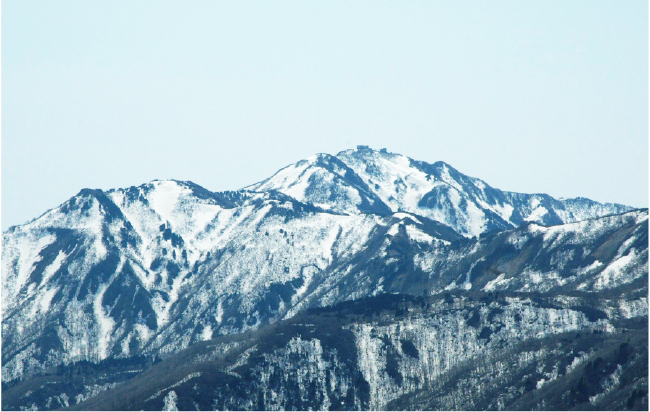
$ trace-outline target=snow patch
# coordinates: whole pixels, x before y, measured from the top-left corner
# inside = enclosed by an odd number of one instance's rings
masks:
[[[164,405],[162,410],[165,411],[178,411],[177,405],[176,403],[178,398],[176,392],[172,390],[165,396],[164,401]]]
[[[40,303],[40,312],[44,314],[47,313],[50,307],[51,302],[54,296],[55,296],[59,289],[58,287],[50,289],[49,289],[42,293]]]
[[[434,240],[434,238],[415,227],[410,225],[406,225],[406,231],[409,237],[413,240],[417,242],[426,243],[432,243]]]
[[[505,274],[501,273],[494,279],[490,281],[484,286],[483,290],[486,291],[494,291],[498,287],[505,286],[512,281],[512,278],[505,279]]]
[[[46,285],[50,279],[60,268],[63,262],[67,256],[63,251],[59,251],[59,252],[53,262],[47,267],[43,273],[43,277],[41,281],[39,286]]]
[[[93,306],[95,319],[99,330],[98,337],[99,360],[102,360],[108,357],[111,338],[111,334],[114,330],[115,324],[114,320],[104,312],[104,308],[102,306],[103,297],[109,285],[105,284],[100,287],[100,288],[95,297]]]
[[[163,221],[169,221],[173,228],[178,226],[176,221],[174,212],[178,204],[180,198],[183,193],[189,193],[190,190],[182,187],[175,182],[171,181],[153,181],[154,189],[149,195],[149,202],[153,210],[160,216]]]
[[[208,324],[209,325],[204,326],[201,336],[202,340],[211,340],[213,335],[212,326]]]
[[[414,216],[414,215],[401,212],[397,212],[399,213],[394,213],[393,216],[399,219],[410,219],[414,221],[415,223],[422,224],[422,222]]]

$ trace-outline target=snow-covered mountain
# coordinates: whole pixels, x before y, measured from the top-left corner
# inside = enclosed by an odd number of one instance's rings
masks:
[[[527,195],[499,191],[440,162],[430,164],[364,147],[335,155],[318,155],[284,168],[269,179],[236,192],[211,192],[191,182],[156,181],[136,187],[106,191],[87,189],[27,224],[11,228],[3,234],[2,267],[2,361],[3,407],[61,407],[78,403],[140,372],[132,365],[150,362],[207,340],[258,329],[294,317],[306,310],[391,292],[431,297],[444,291],[470,293],[549,293],[607,295],[613,310],[647,317],[647,210],[630,211],[630,206],[597,203],[586,199],[556,200],[546,195]],[[120,365],[119,374],[71,384],[34,399],[32,380],[69,373],[88,363],[83,369]],[[5,405],[5,388],[14,402]],[[380,404],[365,403],[350,405],[369,407]]]
[[[332,211],[354,214],[363,213],[386,214],[397,212],[414,213],[446,224],[464,236],[475,236],[492,231],[514,228],[526,222],[534,222],[545,225],[554,225],[573,222],[595,217],[625,212],[633,208],[617,204],[603,204],[583,198],[558,200],[544,194],[525,194],[501,191],[490,186],[482,180],[464,175],[449,165],[441,161],[431,164],[382,150],[376,151],[363,145],[355,150],[346,150],[335,155],[319,154],[285,167],[268,179],[247,188],[256,191],[277,190],[305,203],[310,203]]]
[[[132,380],[73,408],[80,410],[343,410],[546,410],[569,410],[577,405],[598,410],[642,409],[644,405],[643,376],[636,380],[631,370],[647,371],[647,337],[638,327],[643,324],[638,312],[620,312],[615,302],[606,303],[599,309],[587,306],[585,297],[559,295],[554,297],[526,296],[504,293],[497,300],[486,294],[467,294],[464,290],[428,297],[392,294],[343,303],[327,308],[311,310],[253,334],[238,334],[197,344],[151,368]]]

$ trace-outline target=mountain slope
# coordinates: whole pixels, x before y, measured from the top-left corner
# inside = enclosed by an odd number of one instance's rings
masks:
[[[24,225],[11,228],[3,234],[2,267],[2,381],[12,403],[3,403],[4,410],[32,406],[46,409],[74,405],[135,376],[163,357],[213,338],[251,331],[300,315],[306,310],[387,293],[405,293],[424,297],[441,293],[550,293],[576,296],[590,303],[573,303],[622,317],[647,316],[647,210],[627,211],[630,207],[597,203],[584,199],[556,200],[544,195],[526,195],[497,191],[479,180],[461,174],[442,162],[430,164],[364,148],[332,155],[319,155],[285,168],[266,181],[237,192],[211,192],[191,182],[156,181],[137,187],[106,191],[85,189],[57,208]],[[360,388],[352,395],[342,395],[331,404],[357,408],[376,407]],[[354,382],[361,382],[357,361],[346,366]],[[36,398],[30,393],[50,381],[50,390],[40,389]]]
[[[285,313],[291,297],[309,286],[309,281],[335,259],[343,259],[354,253],[377,223],[374,216],[343,216],[320,212],[281,194],[232,193],[224,196],[196,196],[194,185],[171,181],[111,192],[85,191],[35,221],[5,233],[3,240],[3,380],[11,380],[65,363],[83,360],[99,361],[110,356],[130,356],[142,350],[176,350],[217,333],[245,330]]]
[[[287,252],[295,249],[286,240],[304,223],[297,218],[281,226],[287,235],[267,236],[264,230],[274,225],[272,208],[268,208],[271,222],[260,223],[259,229],[241,224],[238,233],[243,239],[242,244],[231,241],[219,258],[208,265],[186,278],[168,311],[153,310],[156,300],[151,298],[158,289],[146,289],[143,281],[130,288],[137,279],[130,273],[119,272],[110,285],[97,287],[101,291],[118,289],[116,301],[139,302],[133,290],[141,291],[142,303],[121,310],[117,302],[98,315],[97,328],[73,329],[81,320],[70,313],[73,309],[86,306],[92,315],[106,293],[81,302],[71,298],[59,313],[65,314],[45,321],[56,328],[41,332],[25,352],[25,342],[34,334],[19,341],[9,334],[3,352],[5,371],[22,373],[27,377],[53,371],[57,364],[74,364],[85,360],[98,361],[151,354],[155,356],[176,351],[214,336],[256,329],[268,323],[297,314],[300,310],[388,292],[435,293],[442,290],[478,293],[497,292],[575,294],[568,301],[571,307],[583,307],[587,314],[604,312],[623,318],[647,316],[647,211],[638,211],[572,224],[545,228],[534,224],[473,240],[464,239],[435,222],[405,214],[397,214],[371,225],[363,250],[353,250],[349,259],[336,258],[320,272],[297,270],[301,277],[291,278],[293,270],[285,271],[286,259],[274,272],[275,258],[264,258],[257,262],[254,257],[273,249]],[[43,305],[37,296],[32,305],[5,318],[3,325],[9,332],[29,323],[28,316],[34,306]],[[71,336],[72,343],[97,340],[102,345],[85,348],[92,356],[72,358],[81,351],[65,353],[67,341],[60,338]],[[71,394],[69,389],[53,389],[56,393],[42,399],[45,404],[65,395],[83,400],[93,391],[85,384]],[[261,284],[259,273],[264,270],[287,279]],[[567,260],[567,251],[590,250],[594,253]],[[103,385],[105,389],[126,378],[119,368],[113,380]],[[324,219],[321,212],[307,212],[305,219]],[[242,269],[256,271],[251,279]],[[303,225],[296,233],[309,234]],[[37,316],[33,324],[42,324],[43,319]],[[342,249],[349,252],[350,245],[343,242]],[[339,220],[353,217],[334,215]],[[596,258],[602,259],[602,264],[594,264]],[[150,306],[153,313],[142,311]],[[299,258],[294,250],[292,260]],[[329,246],[325,250],[340,250]]]
[[[559,200],[543,194],[524,194],[501,191],[493,188],[481,180],[464,175],[444,162],[428,163],[384,151],[376,151],[361,145],[358,150],[349,150],[341,152],[335,156],[320,154],[286,167],[268,179],[246,188],[252,190],[278,190],[300,201],[317,205],[325,205],[332,210],[345,213],[365,213],[410,212],[438,221],[451,227],[464,236],[477,236],[483,233],[513,228],[530,221],[545,225],[568,223],[609,214],[618,214],[632,209],[628,206],[613,204],[603,204],[582,198]]]
[[[614,311],[599,311],[582,299],[570,296],[540,296],[532,302],[528,297],[505,293],[496,299],[487,294],[460,292],[417,299],[410,295],[382,295],[310,311],[251,334],[234,335],[202,343],[171,357],[130,381],[73,408],[89,410],[159,410],[164,408],[236,410],[419,409],[445,410],[508,409],[513,407],[567,409],[577,408],[616,409],[640,409],[647,405],[647,351],[642,350],[646,337],[640,329],[648,316],[622,316]]]
[[[417,294],[462,288],[468,290],[567,293],[577,291],[587,293],[623,289],[631,296],[642,296],[646,291],[648,252],[648,210],[639,210],[626,213],[568,224],[547,227],[531,223],[512,230],[489,234],[474,240],[462,240],[451,243],[432,242],[413,224],[398,222],[389,227],[380,242],[373,243],[364,253],[362,258],[339,267],[330,279],[341,273],[339,293],[337,301],[384,292]],[[326,298],[319,304],[330,304]]]

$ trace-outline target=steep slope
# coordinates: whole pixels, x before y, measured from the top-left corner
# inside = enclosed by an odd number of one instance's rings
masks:
[[[156,410],[174,408],[181,410],[291,410],[428,409],[459,410],[524,408],[529,409],[641,409],[647,406],[647,351],[642,348],[647,338],[640,329],[647,321],[647,314],[623,315],[607,307],[595,308],[587,301],[571,296],[539,296],[534,300],[522,295],[503,294],[497,299],[486,294],[458,291],[453,294],[417,298],[409,295],[382,295],[310,311],[251,334],[235,335],[199,344],[164,361],[132,380],[73,408],[89,410]]]
[[[318,155],[284,169],[266,181],[237,192],[213,193],[191,182],[155,181],[141,186],[107,191],[86,189],[57,208],[24,225],[11,228],[3,234],[2,263],[2,390],[12,402],[2,408],[36,407],[49,409],[77,404],[138,374],[162,358],[212,338],[257,330],[316,308],[389,292],[426,296],[443,292],[561,294],[592,300],[587,306],[623,317],[647,316],[647,209],[593,218],[629,207],[617,205],[603,205],[584,199],[557,201],[545,195],[525,195],[498,191],[439,162],[432,165],[389,153],[365,148],[332,156]],[[340,392],[332,407],[368,408],[375,404],[359,390],[351,395]],[[348,372],[354,374],[359,363],[348,357]]]
[[[277,190],[303,202],[307,202],[325,209],[348,214],[371,213],[383,215],[391,213],[391,209],[374,192],[369,186],[367,182],[362,179],[349,167],[337,157],[326,154],[318,154],[283,168],[270,178],[257,184],[245,188],[252,191],[260,191]]]
[[[632,209],[628,206],[613,204],[603,204],[582,198],[558,200],[544,194],[525,194],[506,192],[493,188],[482,180],[464,175],[442,161],[431,164],[382,150],[376,151],[361,145],[357,150],[347,150],[334,155],[320,154],[286,167],[268,179],[249,187],[250,190],[278,190],[300,201],[317,205],[325,205],[332,210],[345,213],[365,213],[410,212],[444,223],[465,236],[473,237],[488,232],[514,228],[526,222],[534,222],[545,225],[568,223],[609,214],[618,214]]]
[[[75,330],[70,327],[72,317],[36,318],[35,324],[55,325],[56,329],[41,333],[28,347],[7,333],[3,363],[10,381],[20,377],[9,373],[22,373],[24,377],[46,373],[57,383],[60,375],[80,361],[137,357],[144,353],[156,356],[176,352],[197,342],[221,335],[256,329],[268,323],[298,314],[300,310],[388,292],[433,293],[444,290],[478,293],[531,293],[537,298],[542,293],[574,295],[562,303],[592,316],[605,312],[613,316],[627,318],[647,315],[647,210],[554,227],[544,227],[534,224],[472,240],[463,238],[437,222],[402,213],[380,218],[370,215],[363,217],[333,215],[316,211],[302,211],[302,218],[286,202],[282,208],[268,207],[276,203],[252,195],[241,203],[255,219],[243,219],[237,226],[238,235],[211,255],[196,261],[196,273],[181,271],[182,281],[168,308],[155,308],[157,288],[147,289],[144,281],[129,289],[137,278],[118,272],[110,286],[99,286],[97,290],[120,289],[115,301],[138,302],[133,290],[142,291],[142,303],[123,310],[114,302],[112,310],[106,305],[94,328]],[[53,386],[53,393],[39,400],[46,405],[65,398],[70,406],[131,377],[118,365],[106,368],[113,380],[98,380],[93,375],[73,390]],[[3,327],[12,332],[29,323],[27,316],[39,302],[38,297],[5,319]],[[71,357],[80,352],[65,352],[65,338],[76,331],[77,335],[69,338],[73,343],[97,340],[104,347],[86,346],[91,356]],[[71,298],[62,311],[49,311],[50,316],[83,306],[96,305],[100,298],[94,297],[83,302]],[[31,384],[13,388],[13,396],[28,403]],[[166,270],[144,276],[165,278],[176,260],[165,260]],[[365,225],[363,246],[354,245]],[[266,210],[262,219],[251,201]],[[297,253],[306,243],[317,249]],[[317,241],[308,242],[295,236],[299,233]],[[347,407],[371,407],[355,401]],[[173,246],[173,233],[163,246]],[[87,310],[97,317],[96,306],[91,306]],[[225,227],[205,233],[222,234]],[[344,219],[344,224],[333,226],[338,219]],[[290,245],[297,240],[303,242],[302,246]],[[219,237],[215,237],[209,244],[218,244]],[[180,247],[176,256],[185,254]]]
[[[419,294],[457,289],[493,291],[544,292],[562,293],[577,292],[589,293],[624,290],[630,298],[647,295],[648,255],[648,209],[573,223],[546,227],[533,223],[512,230],[489,234],[473,240],[461,240],[450,243],[433,242],[412,223],[398,222],[389,227],[384,236],[371,243],[362,256],[339,267],[329,277],[338,284],[336,289],[320,297],[315,306],[382,292]]]
[[[253,329],[291,314],[293,307],[326,281],[332,268],[352,259],[397,216],[343,215],[326,212],[277,192],[259,193],[243,192],[215,194],[188,182],[157,181],[140,187],[112,191],[86,190],[27,225],[13,228],[3,236],[3,381],[10,381],[53,370],[62,364],[133,356],[138,354],[177,351],[192,343],[219,335]],[[432,222],[428,236],[454,240],[459,236],[450,229]]]

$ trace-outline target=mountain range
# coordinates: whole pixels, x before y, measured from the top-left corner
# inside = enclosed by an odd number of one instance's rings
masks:
[[[114,190],[84,189],[60,206],[23,225],[11,227],[2,236],[2,409],[364,409],[647,409],[648,211],[623,205],[501,191],[440,161],[432,164],[364,146],[335,155],[319,154],[285,167],[268,179],[234,192],[212,192],[190,181],[154,181],[140,186]]]

